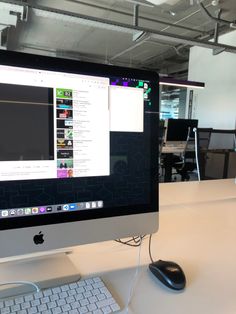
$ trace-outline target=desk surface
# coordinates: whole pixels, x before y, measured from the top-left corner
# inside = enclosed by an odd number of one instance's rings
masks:
[[[159,184],[159,202],[160,206],[180,204],[187,204],[185,203],[193,204],[203,202],[215,201],[220,200],[234,198],[236,199],[236,185],[234,179],[223,179],[219,180],[208,180],[199,182],[199,181],[171,183],[167,183]]]
[[[236,276],[236,255],[235,251],[236,229],[236,186],[233,180],[218,180],[214,181],[160,184],[160,225],[159,232],[154,235],[152,245],[152,254],[154,259],[173,260],[180,264],[184,270],[187,278],[187,288],[181,292],[177,292],[170,290],[157,281],[148,271],[149,258],[148,253],[148,239],[144,240],[141,253],[141,268],[129,313],[136,314],[168,314],[172,313],[179,314],[197,314],[202,313],[213,314],[236,314],[235,288]],[[134,275],[138,252],[138,248],[131,248],[112,241],[88,245],[78,247],[70,257],[82,275],[90,275],[94,273],[101,273],[104,280],[115,292],[121,304],[125,305],[128,298],[129,288]],[[176,195],[173,200],[173,191]]]

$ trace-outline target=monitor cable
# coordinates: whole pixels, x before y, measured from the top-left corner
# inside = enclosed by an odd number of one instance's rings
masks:
[[[151,251],[151,246],[152,234],[150,234],[149,237],[149,249],[148,247],[149,252],[149,256],[152,263],[154,263],[154,262]]]
[[[197,168],[198,181],[201,181],[200,174],[199,160],[198,157],[199,156],[198,147],[197,142],[198,144],[197,132],[197,128],[193,128],[194,135],[195,151],[196,164]]]
[[[133,296],[136,288],[140,271],[141,259],[141,251],[142,241],[144,236],[140,236],[139,239],[140,237],[139,244],[135,246],[138,247],[139,247],[137,258],[136,268],[135,271],[132,281],[130,285],[128,299],[125,308],[125,313],[128,314],[130,309],[130,305],[132,301]],[[131,244],[127,244],[125,245],[129,245]],[[137,236],[136,238],[138,238]]]
[[[137,236],[133,237],[126,241],[124,241],[120,239],[116,239],[115,242],[116,242],[126,245],[133,247],[139,247],[141,245],[141,241],[148,235],[140,235],[142,236]]]
[[[139,247],[141,244],[143,239],[145,239],[148,235],[144,234],[146,235],[144,235],[133,237],[126,241],[120,240],[122,239],[117,239],[114,241],[128,246],[135,247]],[[151,262],[154,262],[153,257],[152,259],[151,246],[152,234],[149,234],[149,246],[148,244],[149,255]]]

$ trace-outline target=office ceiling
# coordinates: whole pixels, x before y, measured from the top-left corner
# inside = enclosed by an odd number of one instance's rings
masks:
[[[149,0],[89,0],[85,1],[75,0],[17,0],[0,1],[0,45],[2,49],[6,49],[90,61],[129,66],[155,70],[159,72],[183,77],[186,73],[188,61],[189,48],[194,45],[208,46],[208,40],[213,38],[216,25],[214,18],[218,17],[219,34],[234,30],[236,17],[236,0]],[[216,43],[208,47],[216,53],[226,50],[236,53],[236,47],[226,47],[218,45],[216,36]]]

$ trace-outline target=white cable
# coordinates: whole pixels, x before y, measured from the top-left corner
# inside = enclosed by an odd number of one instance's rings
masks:
[[[140,270],[141,256],[142,236],[141,238],[140,236],[140,242],[139,249],[138,253],[137,262],[135,273],[132,281],[130,286],[129,293],[129,294],[126,307],[125,306],[126,313],[129,313],[129,305],[131,304],[132,298],[133,297],[136,286],[138,279],[138,275]]]
[[[199,164],[198,153],[198,149],[197,140],[198,142],[197,135],[197,129],[195,128],[193,128],[194,135],[195,149],[195,155],[197,168],[198,180],[199,181],[201,181],[200,174]]]
[[[38,293],[40,290],[39,286],[32,282],[28,281],[10,281],[8,282],[0,282],[0,286],[5,285],[29,285],[33,286],[36,290]]]

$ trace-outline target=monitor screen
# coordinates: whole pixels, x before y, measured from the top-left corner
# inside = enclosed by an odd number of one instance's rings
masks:
[[[167,122],[166,141],[186,141],[188,136],[192,138],[194,137],[194,134],[193,129],[198,127],[198,120],[194,119],[168,119]]]
[[[157,173],[158,113],[158,75],[152,72],[94,64],[56,58],[23,54],[14,52],[0,51],[0,132],[1,136],[0,157],[0,239],[5,231],[8,240],[1,244],[2,251],[0,257],[111,239],[118,237],[157,231]],[[36,233],[46,233],[43,245],[39,246],[33,240]]]

